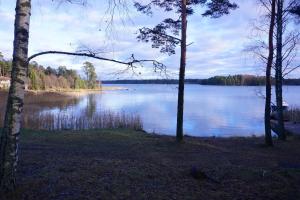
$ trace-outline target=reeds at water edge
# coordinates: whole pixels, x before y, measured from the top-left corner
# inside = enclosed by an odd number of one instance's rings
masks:
[[[296,123],[300,123],[300,108],[293,107],[291,108],[287,111],[286,112],[287,116],[290,122],[291,121]]]
[[[24,114],[22,122],[22,127],[24,128],[36,130],[76,130],[99,129],[109,129],[122,128],[138,130],[143,130],[142,120],[139,115],[129,113],[121,112],[104,111],[102,112],[93,114],[92,116],[87,116],[83,113],[78,115],[73,113],[59,112],[39,112],[28,114]],[[0,127],[3,127],[3,123],[4,113],[0,113]]]

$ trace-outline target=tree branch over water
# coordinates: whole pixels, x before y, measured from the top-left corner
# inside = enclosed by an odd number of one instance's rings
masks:
[[[90,51],[89,51],[86,53],[73,52],[57,51],[45,51],[41,52],[31,55],[27,60],[28,63],[33,59],[40,56],[50,54],[57,54],[64,55],[77,56],[94,58],[95,59],[104,61],[111,62],[124,65],[127,65],[127,69],[123,71],[125,71],[129,69],[131,69],[133,70],[139,67],[135,64],[139,64],[140,67],[142,67],[142,63],[152,63],[155,73],[156,71],[165,72],[166,74],[166,69],[167,67],[162,63],[156,60],[152,59],[136,59],[134,56],[134,54],[132,54],[129,61],[122,61],[114,59],[102,57],[97,55],[97,54]]]

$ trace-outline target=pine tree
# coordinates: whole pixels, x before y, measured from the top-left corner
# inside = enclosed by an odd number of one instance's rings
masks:
[[[180,0],[151,0],[149,4],[143,5],[137,2],[134,4],[138,11],[148,15],[153,15],[153,7],[157,7],[161,8],[166,12],[174,12],[179,14],[177,19],[167,18],[153,28],[149,28],[145,27],[139,29],[139,34],[137,38],[140,41],[147,42],[152,41],[152,48],[159,48],[161,53],[165,53],[169,55],[175,54],[175,50],[176,46],[181,45],[181,54],[179,72],[178,102],[177,109],[177,124],[176,137],[178,141],[182,141],[183,137],[183,123],[184,101],[184,86],[186,62],[186,51],[187,43],[186,45],[187,31],[187,17],[195,12],[194,11],[193,7],[197,5],[202,5],[207,7],[207,10],[201,15],[208,16],[213,18],[217,18],[229,13],[230,10],[238,8],[236,4],[232,3],[228,0]],[[180,39],[177,37],[181,35]]]

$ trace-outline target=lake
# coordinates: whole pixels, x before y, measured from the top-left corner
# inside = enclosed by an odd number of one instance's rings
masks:
[[[250,136],[255,135],[259,136],[264,134],[264,126],[263,122],[264,114],[264,99],[260,94],[264,93],[264,87],[225,86],[186,85],[185,90],[184,125],[184,132],[189,135],[196,136],[219,136],[223,137],[234,136]],[[141,85],[117,85],[129,88],[129,91],[121,91],[107,92],[101,96],[101,106],[115,110],[124,110],[128,112],[135,112],[141,115],[144,125],[144,130],[151,132],[175,135],[176,127],[177,89],[176,85]],[[300,87],[294,86],[284,87],[284,99],[292,106],[300,106]]]
[[[240,136],[250,136],[254,135],[259,136],[264,134],[264,126],[263,122],[264,112],[264,100],[261,94],[264,94],[264,87],[242,86],[214,86],[192,85],[186,85],[185,90],[184,129],[185,134],[193,136],[215,136],[219,137]],[[140,116],[142,120],[144,129],[148,132],[171,135],[175,135],[176,127],[177,89],[177,85],[165,85],[129,84],[127,85],[108,85],[128,88],[128,90],[124,90],[106,91],[101,93],[91,94],[69,99],[46,98],[49,102],[43,98],[42,103],[37,99],[32,103],[30,108],[25,109],[25,113],[31,112],[35,110],[41,113],[46,112],[56,113],[60,112],[67,113],[72,113],[72,115],[85,115],[87,118],[107,110],[115,112],[120,112],[136,114]],[[284,86],[284,100],[291,106],[300,107],[300,87],[294,86]]]

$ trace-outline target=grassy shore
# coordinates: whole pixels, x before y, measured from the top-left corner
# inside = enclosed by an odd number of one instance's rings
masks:
[[[103,87],[95,89],[56,89],[38,90],[27,90],[27,93],[32,94],[41,94],[54,93],[64,95],[76,96],[97,93],[105,91],[125,90],[127,90],[127,88],[114,86],[103,86]]]
[[[128,90],[128,89],[124,87],[110,86],[103,86],[103,87],[95,89],[56,89],[38,90],[26,90],[26,94],[29,95],[46,95],[51,94],[63,96],[67,97],[68,96],[74,97],[79,96],[83,96],[88,94],[92,94],[102,92],[109,91],[124,90]],[[0,90],[0,95],[6,95],[8,92],[8,90]]]
[[[300,199],[300,140],[292,137],[285,142],[275,142],[275,148],[269,148],[262,145],[264,138],[200,138],[186,137],[183,143],[176,143],[174,137],[153,135],[129,130],[97,130],[82,132],[67,131],[63,132],[53,132],[23,131],[20,141],[20,156],[19,169],[17,173],[18,181],[18,188],[14,194],[9,194],[3,199],[25,199],[30,200],[37,199],[50,200],[112,199],[203,199],[207,200],[216,199],[268,199],[293,200]]]

